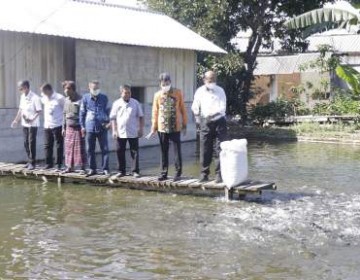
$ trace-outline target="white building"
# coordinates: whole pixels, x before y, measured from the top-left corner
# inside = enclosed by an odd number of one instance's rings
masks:
[[[1,142],[0,161],[25,161],[22,140],[22,133],[20,129],[10,129],[10,124],[16,113],[19,102],[19,96],[16,85],[18,80],[28,79],[34,91],[38,93],[40,85],[45,82],[50,82],[57,91],[61,92],[61,82],[65,80],[75,80],[80,92],[85,92],[89,80],[96,79],[100,81],[102,90],[107,93],[111,102],[117,98],[119,85],[125,82],[133,86],[133,95],[143,103],[146,116],[146,128],[150,127],[150,104],[158,85],[157,76],[162,72],[170,72],[175,86],[183,90],[186,102],[191,103],[196,81],[196,55],[198,51],[225,53],[222,49],[165,15],[135,8],[76,0],[12,0],[0,4],[0,135]],[[38,159],[43,158],[41,132],[38,136]],[[194,125],[190,125],[187,140],[195,137]],[[142,145],[156,143],[142,140]]]
[[[306,53],[290,54],[282,54],[281,47],[278,41],[275,39],[271,49],[267,49],[263,48],[257,59],[257,66],[254,72],[256,78],[254,82],[254,89],[256,96],[253,102],[268,103],[266,102],[273,101],[282,96],[284,97],[293,95],[290,89],[301,84],[311,83],[315,89],[320,86],[321,75],[313,69],[309,69],[301,72],[300,67],[305,64],[315,60],[319,57],[318,47],[325,44],[331,46],[333,53],[339,56],[342,64],[351,66],[360,71],[360,34],[350,33],[345,30],[332,30],[324,33],[313,35],[307,38],[309,45]],[[236,41],[238,47],[241,51],[245,51],[247,44],[249,34],[243,33]],[[341,87],[347,87],[345,83],[335,76],[331,83]],[[329,72],[322,76],[330,82]]]

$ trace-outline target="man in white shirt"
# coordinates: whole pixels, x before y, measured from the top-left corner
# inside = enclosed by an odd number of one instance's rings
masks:
[[[226,140],[227,136],[226,111],[226,96],[224,90],[220,86],[216,85],[216,74],[212,71],[207,71],[204,76],[204,85],[197,89],[194,96],[194,100],[192,106],[192,110],[198,122],[200,122],[200,157],[202,166],[200,182],[205,182],[209,180],[210,166],[212,159],[214,146],[214,142],[216,142],[216,165],[215,170],[216,174],[215,183],[221,183],[222,181],[219,157],[220,147],[220,143]]]
[[[21,124],[23,128],[24,140],[24,145],[28,158],[28,162],[26,166],[29,170],[33,170],[35,168],[36,154],[36,145],[37,131],[40,124],[40,120],[39,116],[41,112],[42,108],[40,98],[39,96],[30,90],[30,82],[25,80],[18,83],[18,89],[21,94],[19,109],[17,114],[14,120],[11,125],[12,128],[16,127],[17,123],[21,120]]]
[[[119,173],[114,176],[117,177],[121,177],[126,175],[126,158],[125,154],[127,141],[129,142],[131,158],[132,158],[132,163],[131,167],[133,176],[136,178],[140,177],[139,170],[139,138],[143,136],[144,120],[144,116],[143,111],[139,102],[131,97],[131,87],[128,85],[124,85],[120,87],[120,98],[114,102],[110,113],[110,117],[112,128],[113,138],[117,140],[117,155],[119,167]]]
[[[57,169],[60,170],[62,166],[63,160],[63,150],[64,152],[63,143],[62,127],[63,121],[63,114],[65,99],[65,97],[61,94],[54,92],[51,85],[47,83],[41,86],[42,96],[41,100],[44,105],[44,136],[45,164],[46,164],[44,169],[49,169],[53,168],[54,164],[53,159],[53,153],[54,141],[56,146],[56,161]]]
[[[125,153],[126,147],[126,143],[129,142],[132,161],[131,167],[132,175],[136,178],[140,177],[139,162],[139,138],[143,136],[144,126],[144,114],[140,104],[137,100],[131,97],[131,87],[128,85],[124,85],[120,87],[120,98],[114,102],[111,109],[110,116],[112,130],[114,139],[116,139],[117,145],[117,149],[116,149],[119,166],[119,173],[114,176],[117,177],[121,177],[126,175],[126,158]]]

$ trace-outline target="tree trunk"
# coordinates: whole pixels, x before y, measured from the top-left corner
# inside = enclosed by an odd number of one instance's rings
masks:
[[[254,29],[250,38],[246,53],[245,54],[244,61],[247,65],[247,68],[244,74],[244,78],[243,83],[240,94],[241,101],[240,104],[240,110],[241,118],[244,125],[247,121],[248,117],[247,110],[247,104],[249,100],[250,96],[253,78],[253,74],[256,66],[256,60],[260,47],[262,43],[262,36]]]

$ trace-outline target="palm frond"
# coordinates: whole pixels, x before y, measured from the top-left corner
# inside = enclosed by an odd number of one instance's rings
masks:
[[[290,29],[300,29],[308,27],[315,26],[326,23],[334,23],[344,26],[358,24],[359,20],[359,14],[354,12],[342,9],[336,8],[319,8],[321,9],[316,9],[297,16],[285,22],[285,26]]]
[[[305,38],[317,33],[321,33],[330,30],[340,28],[345,28],[345,26],[347,26],[342,23],[329,22],[325,22],[323,23],[322,23],[307,27],[302,31],[302,37]]]
[[[350,66],[344,65],[340,65],[336,67],[335,71],[337,76],[346,82],[351,89],[354,93],[354,94],[359,95],[360,93],[360,73],[354,68]]]

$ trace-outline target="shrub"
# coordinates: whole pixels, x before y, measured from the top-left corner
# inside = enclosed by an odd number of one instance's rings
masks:
[[[318,102],[320,103],[316,103],[312,110],[312,113],[315,115],[330,115],[330,104],[327,102]]]
[[[252,120],[260,124],[262,124],[266,121],[270,119],[275,120],[280,120],[288,116],[301,115],[306,115],[310,113],[310,111],[303,102],[298,99],[291,100],[291,101],[284,99],[278,99],[276,100],[264,105],[256,105],[251,108],[250,112],[250,116]]]
[[[316,104],[313,109],[313,114],[316,115],[359,115],[360,113],[360,101],[352,98],[351,96],[345,95],[338,95],[329,103],[322,102]]]

